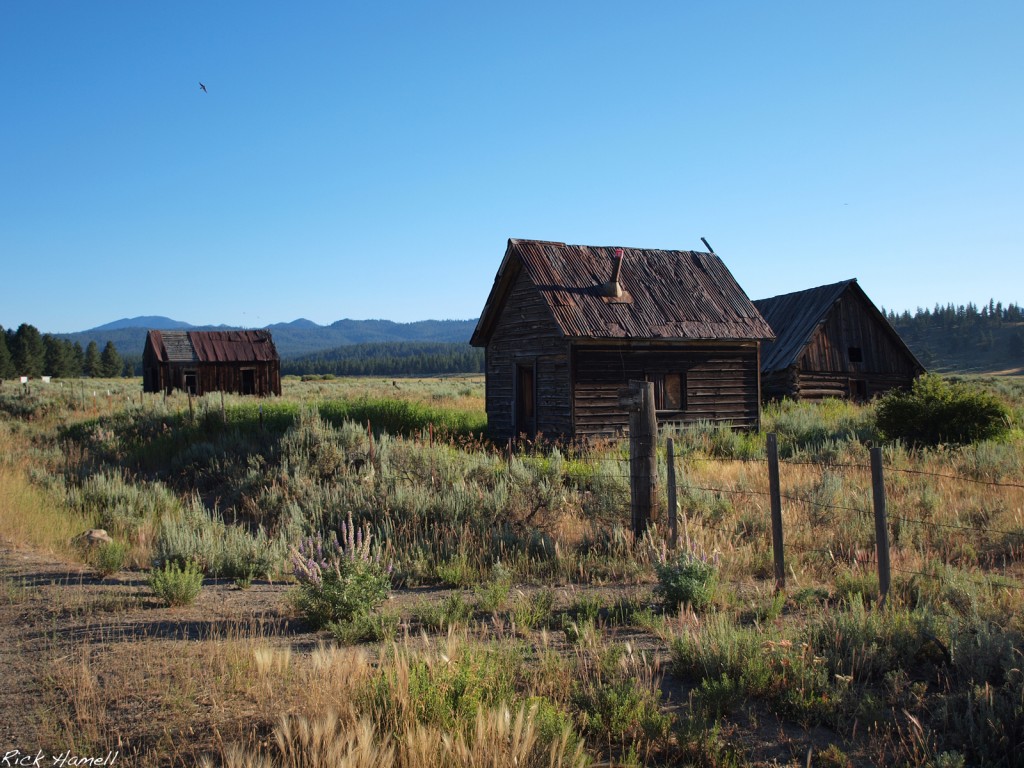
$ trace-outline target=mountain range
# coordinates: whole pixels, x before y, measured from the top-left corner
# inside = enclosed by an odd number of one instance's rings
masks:
[[[275,344],[283,360],[355,344],[394,342],[430,342],[467,343],[478,320],[427,320],[408,323],[399,323],[387,320],[361,320],[343,319],[325,326],[303,318],[286,323],[276,323],[265,327],[273,334]],[[82,344],[83,349],[93,340],[102,349],[107,341],[112,341],[122,355],[141,355],[148,330],[226,330],[241,329],[236,325],[199,326],[162,316],[142,316],[131,318],[124,318],[84,331],[54,335]]]

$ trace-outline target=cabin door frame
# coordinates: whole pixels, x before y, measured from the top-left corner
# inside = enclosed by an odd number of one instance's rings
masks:
[[[516,360],[514,368],[513,427],[514,434],[517,438],[523,435],[532,440],[537,435],[537,415],[536,360],[532,359]]]
[[[257,395],[256,384],[256,369],[253,367],[240,368],[240,386],[242,395]]]

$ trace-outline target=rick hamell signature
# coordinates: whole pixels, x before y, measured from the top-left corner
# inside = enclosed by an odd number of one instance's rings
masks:
[[[92,766],[111,766],[115,764],[119,756],[119,751],[111,751],[102,756],[93,756],[79,755],[69,750],[56,755],[45,754],[41,749],[34,753],[24,752],[18,749],[13,749],[5,752],[0,759],[0,768],[15,766],[22,768],[36,767],[58,768]]]

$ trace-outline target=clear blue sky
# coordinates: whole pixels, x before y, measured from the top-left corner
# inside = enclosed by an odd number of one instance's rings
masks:
[[[877,304],[899,310],[947,302],[1024,301],[1024,2],[512,2],[103,2],[6,2],[0,11],[0,326],[30,322],[44,332],[78,331],[126,316],[163,315],[190,322],[257,326],[304,317],[323,324],[343,318],[469,318],[479,315],[509,237],[656,248],[699,249],[705,235],[753,299],[855,277]]]

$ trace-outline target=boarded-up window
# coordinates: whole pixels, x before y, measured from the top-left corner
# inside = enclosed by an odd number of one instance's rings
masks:
[[[661,373],[648,375],[648,379],[654,383],[655,395],[655,409],[661,411],[680,411],[685,410],[685,376],[680,373]]]

